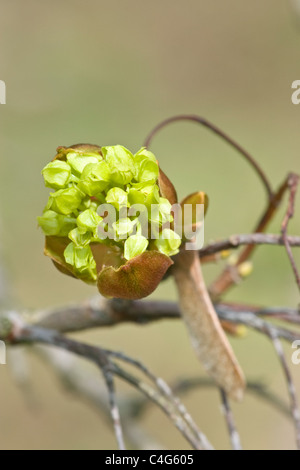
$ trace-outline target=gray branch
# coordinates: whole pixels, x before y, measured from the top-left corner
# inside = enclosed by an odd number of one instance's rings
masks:
[[[55,330],[51,330],[35,325],[30,325],[24,322],[20,315],[14,311],[2,316],[0,324],[0,339],[13,345],[20,344],[42,344],[57,347],[89,360],[99,367],[104,377],[107,387],[111,414],[118,444],[120,449],[125,449],[122,428],[119,415],[119,409],[115,398],[113,382],[113,377],[117,376],[127,382],[145,395],[148,399],[156,404],[167,416],[192,447],[197,450],[209,450],[213,448],[206,437],[200,430],[179,399],[173,395],[172,391],[162,379],[157,377],[139,362],[124,355],[93,346],[65,337]],[[123,368],[113,361],[115,357],[129,363],[143,372],[152,383],[145,382]]]
[[[59,309],[48,310],[43,312],[38,312],[34,315],[27,316],[34,319],[35,325],[48,329],[56,330],[61,333],[67,333],[102,327],[114,326],[126,322],[130,322],[142,325],[159,320],[174,319],[180,318],[180,311],[177,303],[164,301],[137,301],[127,302],[116,300],[107,301],[98,296],[80,304]],[[290,342],[300,338],[300,332],[290,330],[274,324],[261,318],[263,315],[281,318],[286,315],[291,322],[298,323],[300,318],[299,312],[295,309],[274,307],[266,309],[254,308],[250,306],[238,306],[222,303],[215,306],[220,319],[236,324],[242,324],[265,334],[271,330],[275,332],[277,336]]]
[[[281,235],[258,233],[251,234],[246,234],[232,235],[227,239],[214,242],[207,245],[207,246],[200,250],[199,254],[201,258],[215,254],[226,250],[235,249],[245,245],[271,245],[284,246],[285,242],[283,236]],[[300,247],[300,236],[288,236],[287,239],[288,242],[291,247]]]

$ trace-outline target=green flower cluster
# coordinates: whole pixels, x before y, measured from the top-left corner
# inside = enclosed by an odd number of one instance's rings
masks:
[[[38,218],[38,222],[46,236],[68,237],[70,241],[64,252],[64,257],[67,264],[71,265],[75,274],[82,275],[96,282],[97,276],[96,262],[90,245],[99,243],[108,246],[113,246],[120,251],[120,256],[124,263],[148,250],[156,250],[168,256],[172,256],[178,253],[181,242],[180,238],[172,229],[162,227],[168,222],[172,222],[171,205],[167,199],[161,197],[158,184],[159,167],[154,155],[144,148],[134,155],[124,147],[117,145],[90,151],[85,148],[66,149],[62,159],[58,158],[47,165],[42,171],[46,186],[54,190],[50,195],[47,205],[42,216]],[[122,217],[122,208],[129,208],[136,204],[142,204],[147,208],[148,224],[155,228],[156,236],[153,241],[143,235],[138,216]],[[111,226],[98,214],[98,207],[103,204],[111,204],[115,209],[116,219]],[[98,229],[101,225],[106,235],[110,230],[110,237],[102,237]],[[150,210],[153,204],[157,210]]]

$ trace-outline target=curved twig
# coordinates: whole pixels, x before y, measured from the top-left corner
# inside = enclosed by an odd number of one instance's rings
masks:
[[[252,157],[248,151],[247,151],[233,139],[230,137],[223,131],[213,124],[207,120],[199,116],[195,115],[179,115],[167,119],[163,121],[154,128],[148,136],[145,141],[144,145],[148,148],[156,134],[161,130],[170,124],[177,122],[184,121],[191,121],[201,125],[207,128],[217,135],[225,141],[236,150],[245,158],[255,171],[259,177],[263,184],[267,193],[269,201],[272,199],[273,195],[272,187],[266,175],[256,160]]]

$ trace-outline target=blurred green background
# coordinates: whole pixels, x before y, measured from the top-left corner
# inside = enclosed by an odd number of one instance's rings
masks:
[[[85,142],[109,145],[120,143],[135,151],[141,146],[147,133],[162,119],[178,113],[196,113],[209,119],[226,131],[256,156],[276,187],[291,169],[299,172],[300,124],[300,107],[291,104],[291,83],[300,77],[300,22],[290,1],[278,0],[214,0],[166,0],[149,2],[134,0],[71,0],[44,2],[35,0],[0,0],[0,78],[7,84],[7,104],[0,109],[0,209],[2,225],[2,245],[12,288],[18,307],[31,310],[82,300],[94,293],[94,289],[59,274],[43,256],[43,236],[37,228],[36,217],[43,209],[47,196],[40,173],[41,169],[54,155],[57,146]],[[250,231],[265,205],[265,195],[255,175],[235,152],[205,130],[191,124],[176,124],[161,133],[154,142],[153,149],[164,168],[175,184],[181,197],[197,189],[207,191],[212,203],[206,221],[206,241]],[[63,393],[51,372],[37,360],[29,356],[29,363],[35,406],[30,407],[13,381],[9,367],[0,368],[0,449],[78,449],[115,448],[115,441],[111,429],[84,403]],[[193,354],[183,325],[179,322],[165,322],[145,327],[126,326],[76,335],[82,339],[140,358],[158,374],[171,382],[174,378],[204,374]],[[265,305],[297,305],[299,297],[286,254],[282,248],[263,247],[254,255],[255,269],[250,279],[229,294],[226,299]],[[247,397],[244,404],[233,406],[245,448],[294,448],[293,429],[289,420],[252,397]],[[260,336],[250,333],[246,339],[232,341],[249,379],[261,379],[286,400],[286,391],[280,368],[271,346]],[[193,392],[183,400],[203,430],[218,448],[228,448],[228,441],[216,391]],[[186,444],[161,413],[150,408],[144,426],[170,449],[186,448]],[[169,280],[154,293],[155,298],[176,299],[176,291]],[[222,268],[222,263],[205,268],[206,280],[212,280]],[[277,233],[283,214],[282,209],[269,229]],[[296,217],[289,229],[296,235],[300,230],[300,218]],[[300,390],[299,366],[294,368],[295,380]]]

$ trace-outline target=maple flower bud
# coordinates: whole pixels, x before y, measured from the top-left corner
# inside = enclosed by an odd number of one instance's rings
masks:
[[[171,212],[172,204],[178,200],[173,186],[161,170],[154,155],[143,147],[135,155],[121,145],[101,147],[85,144],[68,147],[59,147],[55,158],[42,171],[46,187],[52,188],[42,217],[38,217],[38,223],[46,236],[45,254],[50,257],[60,271],[89,283],[97,284],[100,293],[107,296],[132,299],[145,297],[153,292],[173,262],[170,257],[178,253],[182,242],[181,238],[172,230],[173,217]],[[144,235],[138,215],[127,214],[124,218],[123,211],[142,204],[146,209],[146,225],[154,228],[148,238]],[[102,204],[110,205],[115,210],[115,219],[109,228],[101,211]],[[153,231],[157,236],[155,240],[149,240]],[[103,233],[110,237],[100,236],[99,227]],[[169,223],[169,229],[164,225]]]

